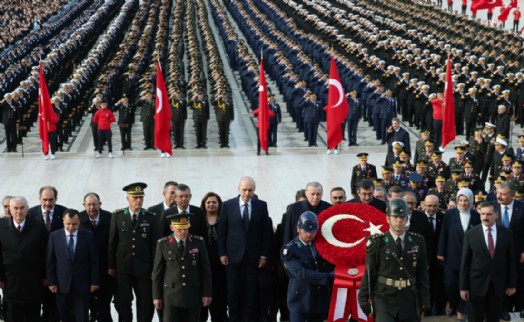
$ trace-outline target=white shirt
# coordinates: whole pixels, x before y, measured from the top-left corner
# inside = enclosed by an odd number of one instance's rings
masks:
[[[190,213],[190,207],[189,204],[186,210],[183,210],[177,206],[178,212],[180,214],[185,211],[185,213],[189,215]]]
[[[394,239],[395,244],[397,240],[400,236],[402,247],[403,250],[405,246],[405,233],[404,233],[401,235],[397,235],[393,232],[390,229],[390,233]]]
[[[436,229],[436,214],[432,216],[426,213],[427,217],[429,222],[430,218],[434,218],[430,221],[430,223],[432,226],[433,231],[437,230]]]
[[[163,209],[166,210],[170,208],[169,204],[168,206],[164,201],[163,204]]]
[[[489,228],[491,228],[491,234],[493,239],[494,245],[495,246],[496,246],[497,234],[496,224]],[[484,236],[485,241],[488,248],[489,251],[488,233],[488,227],[483,224],[482,225]]]
[[[244,201],[240,198],[239,198],[240,216],[242,220],[243,214],[243,213],[245,205]],[[249,218],[251,218],[251,213],[252,209],[251,204],[251,198],[247,203],[248,206],[248,210]]]
[[[71,234],[73,235],[74,249],[76,249],[77,240],[78,236],[78,230]],[[64,231],[66,235],[66,239],[67,245],[69,245],[69,241],[71,233],[69,232],[64,228]]]
[[[46,221],[46,210],[43,208],[41,208],[42,212],[42,217],[44,224]],[[53,209],[51,209],[49,213],[50,223],[52,223],[54,211],[54,206]]]
[[[18,230],[18,226],[21,226],[21,229],[22,231],[25,225],[26,220],[24,219],[22,223],[19,224],[17,223],[13,220],[13,224],[16,230],[17,228]]]
[[[459,210],[459,213],[462,226],[464,232],[467,230],[469,223],[471,215],[470,212],[464,212]]]

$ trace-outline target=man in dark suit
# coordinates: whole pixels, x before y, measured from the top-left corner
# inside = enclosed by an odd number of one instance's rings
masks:
[[[410,141],[410,137],[408,132],[404,129],[400,127],[400,122],[398,118],[393,118],[390,126],[387,130],[386,134],[386,138],[388,145],[388,155],[393,153],[392,148],[393,142],[403,142],[404,146],[403,150],[408,153],[411,153]]]
[[[132,307],[133,295],[133,289],[136,297],[137,322],[149,322],[153,319],[154,310],[152,300],[152,286],[151,277],[154,255],[158,238],[158,221],[154,214],[142,208],[144,196],[144,189],[148,186],[144,183],[138,182],[127,185],[123,189],[127,194],[128,207],[114,211],[111,219],[108,252],[109,251],[108,274],[116,278],[119,311],[119,318],[123,321],[133,321]]]
[[[43,285],[46,278],[45,265],[47,234],[43,224],[27,216],[28,206],[27,200],[22,197],[13,197],[10,201],[10,212],[13,219],[0,220],[0,288],[2,288],[7,309],[7,321],[31,322],[40,320],[40,313],[43,296]]]
[[[468,320],[472,322],[498,322],[501,303],[505,295],[510,296],[515,293],[517,283],[516,260],[512,232],[508,228],[496,224],[498,213],[494,206],[489,203],[484,203],[479,206],[482,224],[475,227],[465,233],[460,273],[460,293],[463,300],[468,301],[469,313]]]
[[[442,266],[437,257],[438,240],[441,232],[444,219],[444,214],[439,209],[439,198],[435,195],[428,195],[425,199],[425,216],[430,225],[432,235],[432,241],[428,248],[428,260],[430,284],[430,300],[431,306],[428,310],[428,314],[435,315],[441,315],[445,314],[446,296],[445,296],[443,280],[444,278],[444,274]]]
[[[386,204],[385,202],[374,197],[374,193],[375,187],[372,181],[368,180],[362,180],[357,186],[357,197],[348,201],[350,202],[367,204],[377,209],[385,214],[386,212]]]
[[[211,269],[205,244],[202,237],[187,234],[191,225],[189,221],[189,214],[178,214],[170,216],[173,233],[158,240],[153,271],[153,296],[155,307],[164,311],[164,321],[186,322],[198,322],[202,306],[206,307],[211,304],[212,294]],[[187,287],[176,287],[176,285],[182,285]]]
[[[108,255],[109,233],[111,218],[111,213],[100,208],[102,203],[98,194],[92,192],[85,195],[83,203],[85,210],[80,213],[80,227],[92,231],[98,252],[99,258],[99,288],[91,294],[90,306],[91,316],[95,318],[100,322],[112,322],[110,305],[115,290],[115,279],[108,274]]]
[[[410,215],[408,215],[408,222],[407,226],[409,231],[416,233],[420,235],[424,238],[426,245],[428,255],[432,244],[433,244],[434,234],[431,226],[427,217],[423,212],[416,210],[417,201],[417,197],[413,191],[404,191],[402,197],[406,202],[410,211]]]
[[[99,286],[99,270],[98,253],[93,235],[89,230],[79,229],[80,223],[80,217],[78,211],[73,209],[67,209],[64,214],[63,219],[64,230],[57,230],[50,234],[47,251],[47,269],[48,287],[52,293],[56,294],[56,301],[60,317],[62,322],[83,321],[89,321],[89,305],[90,293],[96,291]]]
[[[67,208],[61,205],[57,204],[58,192],[56,188],[52,186],[42,186],[39,191],[39,199],[40,205],[31,207],[28,212],[28,217],[38,221],[43,222],[46,228],[49,233],[63,228],[63,213]],[[52,294],[46,286],[43,286],[44,292],[44,300],[42,304],[42,317],[44,321],[53,322],[59,322],[59,315],[57,310],[55,294]]]
[[[256,188],[254,179],[250,177],[242,177],[238,187],[240,195],[223,203],[218,228],[218,249],[221,263],[227,266],[227,281],[229,312],[230,322],[255,321],[258,270],[266,266],[271,244],[271,232],[267,224],[269,219],[267,205],[264,201],[253,198]]]
[[[524,237],[522,232],[524,232],[524,203],[514,200],[516,191],[516,187],[511,181],[501,182],[497,190],[497,200],[498,204],[496,209],[499,214],[497,224],[502,225],[513,232],[514,253],[516,262],[519,263],[517,291],[515,295],[511,298],[503,300],[501,318],[506,321],[509,316],[508,311],[520,311],[524,318],[524,309],[523,305],[524,295],[524,268],[522,262],[524,258]]]
[[[164,200],[160,203],[156,205],[149,207],[147,211],[153,212],[159,219],[165,211],[176,204],[176,188],[178,185],[178,183],[174,181],[168,181],[164,184],[163,195]]]
[[[192,197],[190,187],[182,183],[181,183],[176,186],[175,195],[176,205],[164,211],[159,218],[161,236],[166,236],[172,233],[170,226],[170,220],[168,217],[178,213],[185,214],[189,214],[189,219],[191,223],[190,234],[207,238],[207,225],[203,211],[199,207],[189,204]]]
[[[284,245],[295,238],[298,234],[296,228],[300,215],[306,211],[311,211],[317,215],[331,206],[331,204],[322,200],[323,188],[321,184],[317,182],[311,182],[306,185],[305,193],[306,200],[299,201],[289,206],[283,218],[284,235],[284,239],[283,241]]]

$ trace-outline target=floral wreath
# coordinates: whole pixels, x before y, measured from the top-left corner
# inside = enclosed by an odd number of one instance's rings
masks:
[[[319,232],[316,237],[315,242],[316,247],[323,258],[334,265],[342,267],[356,267],[365,263],[366,259],[366,240],[370,235],[383,234],[389,229],[385,214],[370,205],[358,203],[344,203],[329,208],[320,213],[318,217],[319,225]]]

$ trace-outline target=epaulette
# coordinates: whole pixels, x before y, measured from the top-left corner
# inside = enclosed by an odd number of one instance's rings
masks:
[[[143,210],[145,214],[150,214],[148,215],[156,216],[156,214],[154,212],[147,210],[144,208],[141,209]]]
[[[408,235],[416,236],[419,237],[423,237],[423,236],[419,234],[408,230],[406,233]]]
[[[114,209],[113,214],[125,211],[127,208],[121,208],[119,209],[115,210]]]
[[[170,240],[169,239],[169,238],[171,235],[163,237],[159,239],[158,239],[157,243],[161,244],[160,243]]]
[[[385,236],[384,234],[380,235],[376,234],[374,235],[370,235],[366,243],[366,250],[368,254],[372,254],[377,249],[380,244],[380,242],[384,237]]]
[[[197,235],[190,235],[190,237],[196,239],[200,240],[204,240],[205,239],[201,236]]]

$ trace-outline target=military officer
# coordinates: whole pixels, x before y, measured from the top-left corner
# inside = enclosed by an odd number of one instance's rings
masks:
[[[4,95],[4,100],[1,105],[2,121],[4,125],[6,137],[7,147],[7,152],[16,152],[17,140],[17,134],[18,112],[16,106],[13,101],[11,92]]]
[[[423,237],[407,230],[407,226],[409,211],[406,202],[400,198],[393,198],[390,202],[387,214],[387,220],[391,228],[383,235],[373,235],[369,237],[366,249],[366,268],[358,296],[360,306],[366,314],[374,313],[376,321],[386,322],[403,321],[418,321],[422,312],[429,307],[430,300],[429,293],[429,277],[427,267],[427,259],[425,242]]]
[[[207,126],[209,118],[209,104],[207,100],[208,99],[204,99],[202,90],[197,90],[195,93],[195,97],[189,103],[190,108],[193,110],[193,119],[195,127],[196,133],[197,144],[196,148],[207,148],[206,144],[207,142]]]
[[[132,150],[131,143],[131,135],[132,125],[134,124],[135,112],[135,108],[129,104],[129,100],[125,93],[121,100],[120,100],[114,105],[119,111],[118,121],[118,125],[120,130],[121,138],[121,150]]]
[[[185,149],[184,144],[184,133],[185,123],[187,119],[187,103],[185,98],[181,96],[180,90],[175,90],[173,97],[170,105],[172,113],[172,125],[174,141],[174,148]]]
[[[330,301],[330,291],[334,277],[333,266],[320,257],[313,241],[315,238],[318,228],[318,222],[316,214],[310,211],[306,211],[300,215],[297,225],[298,236],[282,247],[281,254],[281,259],[286,273],[289,277],[289,283],[287,295],[287,301],[290,313],[290,322],[322,322],[327,314]]]
[[[144,100],[139,101],[141,108],[141,120],[143,124],[143,129],[145,145],[144,150],[154,149],[154,129],[155,101],[149,89],[145,96]]]
[[[220,146],[222,148],[229,148],[229,130],[230,124],[234,119],[234,109],[232,100],[225,93],[219,92],[216,99],[211,104],[215,107],[216,116],[218,125]]]
[[[369,153],[358,153],[357,156],[359,160],[359,164],[353,167],[351,179],[351,191],[352,195],[356,196],[356,186],[361,180],[365,180],[377,177],[376,166],[371,164],[367,163]]]
[[[133,321],[132,307],[131,309],[134,288],[136,298],[137,322],[150,322],[153,316],[152,289],[151,275],[156,245],[159,234],[158,232],[159,226],[155,214],[142,208],[144,197],[144,189],[148,186],[144,183],[138,182],[127,185],[123,189],[127,194],[128,207],[114,211],[111,220],[108,253],[109,253],[108,274],[116,277],[119,312],[119,319],[123,321]]]
[[[207,252],[203,238],[199,236],[188,235],[188,230],[191,226],[188,214],[176,214],[169,217],[173,234],[159,239],[157,245],[152,278],[153,282],[153,303],[157,309],[163,309],[163,321],[186,322],[198,322],[202,305],[206,307],[211,304],[212,289],[211,270]]]
[[[452,170],[458,170],[456,169],[462,170],[467,161],[464,156],[464,151],[463,147],[459,146],[458,145],[455,149],[456,156],[451,158],[450,159],[448,165],[449,163],[449,168]]]
[[[451,197],[451,192],[446,189],[445,186],[445,180],[446,180],[443,176],[439,175],[435,180],[436,187],[429,189],[427,195],[435,195],[438,197],[439,203],[439,208],[442,210],[446,210],[450,199]]]

